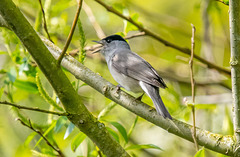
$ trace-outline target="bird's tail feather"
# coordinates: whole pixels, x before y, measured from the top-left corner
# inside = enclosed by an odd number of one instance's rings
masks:
[[[152,100],[156,108],[157,112],[165,118],[173,119],[172,118],[170,114],[166,108],[159,94],[159,88],[143,82],[141,80],[140,83],[139,83],[142,88]]]

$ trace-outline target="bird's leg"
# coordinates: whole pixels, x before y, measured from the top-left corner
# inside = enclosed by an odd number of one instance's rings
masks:
[[[143,92],[144,93],[135,99],[141,101],[142,98],[145,93]]]
[[[119,83],[117,86],[116,92],[118,93],[121,87],[122,87]]]
[[[120,88],[122,87],[119,83],[116,88],[116,92],[115,90],[114,94],[117,98],[119,95]]]

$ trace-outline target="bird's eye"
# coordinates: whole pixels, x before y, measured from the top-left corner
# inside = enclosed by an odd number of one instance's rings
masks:
[[[109,43],[113,40],[111,39],[106,39],[106,42]]]

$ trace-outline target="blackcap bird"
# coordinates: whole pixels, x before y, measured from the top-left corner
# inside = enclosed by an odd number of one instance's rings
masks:
[[[159,87],[163,88],[167,87],[163,80],[152,66],[146,61],[138,55],[130,50],[130,46],[121,36],[117,35],[111,35],[99,41],[93,41],[102,45],[100,52],[105,58],[110,72],[114,79],[119,83],[120,87],[122,87],[129,91],[135,92],[136,93],[144,91],[152,100],[156,108],[157,112],[165,118],[173,119],[172,118],[165,106],[159,94]]]

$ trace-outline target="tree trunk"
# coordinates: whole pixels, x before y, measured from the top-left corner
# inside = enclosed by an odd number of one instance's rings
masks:
[[[231,55],[231,62],[230,60],[231,68],[232,85],[233,105],[233,117],[234,129],[234,133],[236,140],[236,142],[234,152],[235,156],[240,156],[239,148],[240,144],[240,1],[238,0],[230,0],[229,6],[230,14],[229,18],[230,24],[230,35]]]

